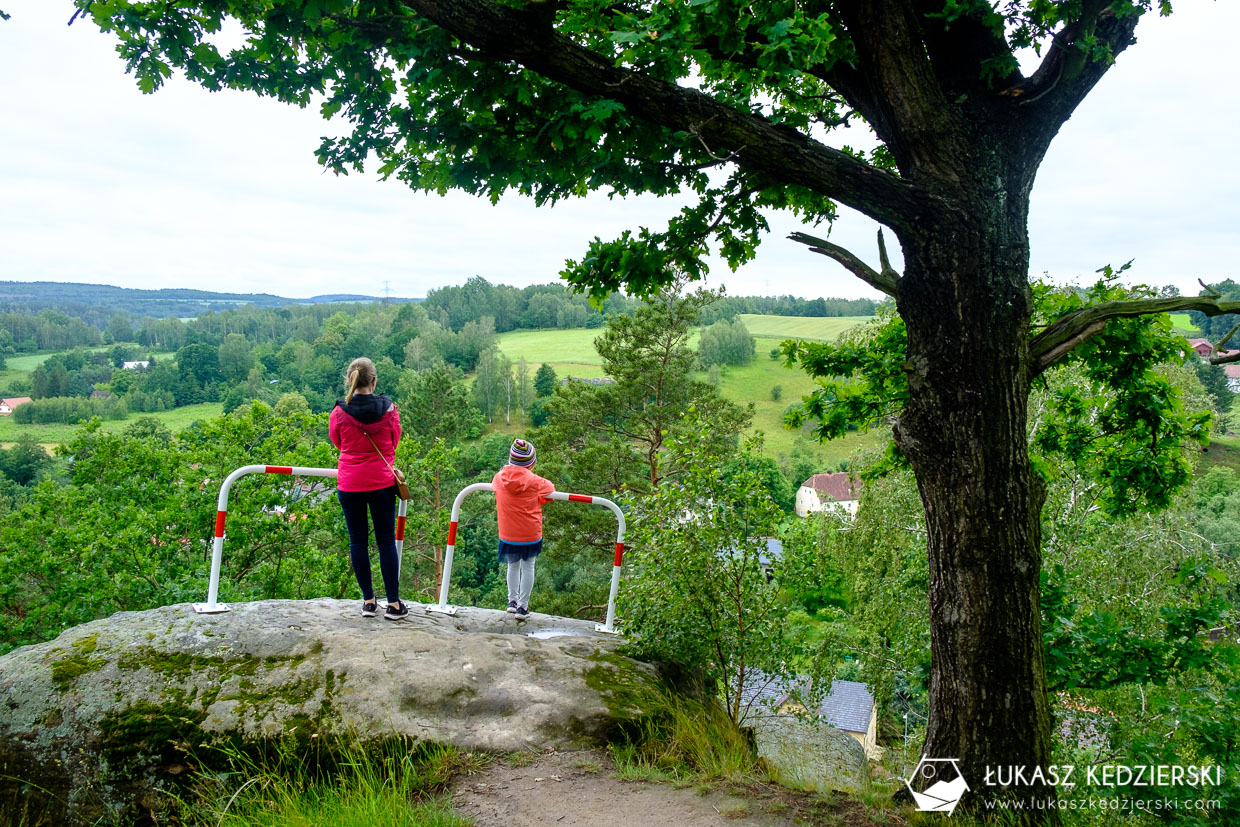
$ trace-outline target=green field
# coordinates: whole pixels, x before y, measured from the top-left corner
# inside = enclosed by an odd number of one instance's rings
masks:
[[[1224,467],[1240,473],[1240,436],[1234,435],[1227,436],[1215,436],[1203,453],[1200,473],[1204,473],[1214,467]]]
[[[721,391],[725,397],[740,403],[754,402],[754,429],[765,432],[765,451],[772,456],[788,455],[797,447],[817,457],[822,470],[832,470],[859,450],[883,447],[888,436],[885,428],[868,434],[854,434],[843,440],[821,444],[799,433],[783,428],[783,411],[813,389],[814,381],[800,370],[784,368],[782,360],[771,360],[769,352],[787,338],[826,340],[870,317],[789,317],[747,314],[740,317],[755,337],[756,356],[747,366],[725,367],[720,372]],[[523,356],[533,369],[543,362],[551,365],[559,377],[574,376],[589,378],[603,376],[601,361],[592,344],[600,330],[565,330],[515,331],[499,335],[499,347],[506,356],[514,361]],[[510,432],[520,429],[515,419],[509,428],[497,423],[495,430]],[[779,401],[771,400],[771,388],[780,385],[783,392]]]
[[[221,403],[203,403],[163,412],[144,414],[132,414],[125,420],[104,421],[101,429],[106,432],[115,432],[123,429],[140,417],[151,416],[161,421],[174,433],[184,429],[195,421],[214,418],[222,414],[223,407]],[[12,416],[2,416],[0,420],[0,446],[9,447],[23,434],[31,435],[39,442],[50,448],[69,441],[80,426],[65,424],[32,424],[22,425],[14,422]]]
[[[30,372],[52,356],[71,351],[45,351],[37,353],[6,357],[8,369],[23,372]],[[151,355],[158,361],[164,361],[174,358],[175,352],[156,352]],[[101,346],[84,349],[89,352],[100,352],[110,350],[112,346]]]
[[[8,395],[7,390],[11,381],[15,379],[28,379],[28,374],[50,357],[67,351],[44,351],[39,353],[5,357],[6,368],[0,371],[0,394]],[[159,362],[171,360],[175,357],[175,352],[157,352],[150,355]],[[88,351],[95,352],[110,350],[110,345],[92,348],[87,348]]]
[[[800,339],[820,341],[831,341],[843,331],[858,324],[869,320],[874,317],[807,317],[743,314],[739,314],[736,318],[742,321],[753,336],[774,338],[780,341],[787,339]]]
[[[888,437],[886,428],[867,434],[854,434],[842,440],[821,444],[799,432],[787,430],[783,424],[783,413],[788,406],[798,402],[815,387],[815,381],[799,369],[785,367],[782,358],[773,361],[768,355],[783,339],[756,336],[756,356],[747,366],[721,368],[720,377],[721,392],[726,398],[742,403],[752,402],[754,406],[753,430],[764,432],[766,452],[774,456],[790,454],[797,446],[816,455],[825,470],[830,470],[859,450],[883,447]],[[771,390],[778,384],[782,390],[780,401],[772,400]]]
[[[1182,313],[1173,313],[1169,314],[1175,330],[1188,334],[1195,335],[1200,335],[1201,329],[1191,322],[1190,313],[1184,312]]]
[[[531,369],[531,375],[545,361],[556,371],[557,377],[575,376],[585,378],[602,377],[601,359],[593,346],[594,339],[603,331],[599,329],[540,330],[519,330],[501,334],[497,337],[499,350],[514,363],[524,357]]]

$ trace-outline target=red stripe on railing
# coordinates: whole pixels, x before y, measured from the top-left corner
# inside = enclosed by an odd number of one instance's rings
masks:
[[[288,475],[292,474],[292,467],[276,466],[265,466],[265,473],[274,474],[281,474]]]
[[[396,540],[403,540],[406,520],[406,516],[399,516],[397,521],[396,536]]]
[[[578,502],[592,503],[594,497],[585,495],[573,494],[569,494],[568,499],[569,501]]]
[[[217,514],[214,536],[217,537],[223,537],[224,533],[224,528],[227,511],[219,510]]]
[[[622,565],[623,543],[618,541],[616,544],[616,549],[614,561],[614,566],[618,567]]]
[[[458,525],[456,521],[451,521],[450,526],[447,545],[455,545],[457,529]]]

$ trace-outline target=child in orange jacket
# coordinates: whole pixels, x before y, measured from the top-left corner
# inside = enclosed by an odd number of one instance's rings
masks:
[[[507,564],[508,611],[522,618],[528,616],[533,583],[536,558],[542,549],[542,504],[552,501],[546,497],[556,489],[552,483],[532,472],[537,458],[534,446],[526,440],[518,438],[512,444],[508,463],[493,478],[497,507],[499,543],[498,556],[500,562]]]

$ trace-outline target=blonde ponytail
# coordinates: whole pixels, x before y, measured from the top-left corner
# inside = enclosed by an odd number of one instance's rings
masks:
[[[376,369],[370,358],[360,357],[352,361],[346,371],[346,386],[345,403],[349,404],[359,388],[370,387],[376,383],[377,377]]]

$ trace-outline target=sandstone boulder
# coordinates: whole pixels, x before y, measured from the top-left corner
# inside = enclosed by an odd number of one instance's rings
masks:
[[[67,813],[89,822],[138,813],[215,745],[292,738],[407,739],[496,751],[597,746],[617,728],[645,713],[658,680],[655,668],[617,654],[618,637],[595,632],[593,623],[539,615],[520,621],[505,612],[465,608],[455,617],[427,613],[414,603],[407,620],[361,619],[357,601],[321,600],[236,603],[224,614],[197,615],[188,604],[117,615],[65,631],[57,640],[16,650],[0,659],[0,810],[15,823],[30,822],[37,806],[40,819]]]
[[[868,766],[864,750],[856,739],[819,719],[772,712],[756,716],[748,722],[752,729],[759,754],[776,772],[781,782],[788,786],[811,790],[857,792],[867,784]]]

